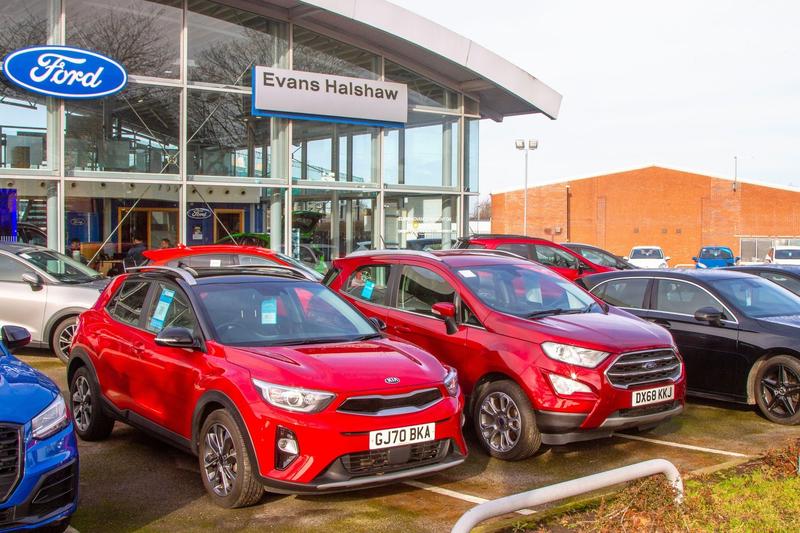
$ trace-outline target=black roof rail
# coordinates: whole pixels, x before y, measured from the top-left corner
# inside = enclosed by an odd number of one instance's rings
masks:
[[[196,285],[197,283],[195,277],[198,273],[196,271],[187,267],[180,267],[182,268],[157,265],[146,265],[144,266],[140,266],[130,267],[126,269],[126,273],[133,272],[157,272],[174,274],[190,285]]]
[[[508,234],[472,234],[461,238],[458,240],[469,240],[477,238],[510,238],[529,239],[533,239],[546,240],[551,242],[555,242],[550,239],[546,239],[546,238],[528,235]]]
[[[292,277],[316,282],[320,280],[315,278],[309,273],[297,267],[285,265],[258,265],[253,264],[249,265],[231,265],[223,267],[201,267],[201,271],[213,270],[225,272],[240,271],[250,274],[255,273],[271,274],[273,275],[277,273],[290,275]]]
[[[518,254],[506,250],[490,249],[479,249],[451,249],[438,251],[436,252],[441,252],[441,255],[490,255],[515,258],[516,259],[523,259],[527,261],[528,259]]]

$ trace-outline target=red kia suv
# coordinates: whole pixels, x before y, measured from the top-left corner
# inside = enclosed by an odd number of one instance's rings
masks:
[[[191,270],[147,265],[115,278],[92,309],[81,314],[68,368],[71,404],[77,433],[84,441],[108,438],[116,420],[135,426],[198,456],[202,480],[213,501],[223,507],[240,507],[256,503],[265,492],[318,494],[373,486],[443,470],[463,462],[467,451],[461,434],[463,398],[459,391],[456,371],[409,343],[384,338],[376,325],[328,288],[288,268]]]
[[[459,239],[456,248],[463,249],[494,249],[510,252],[543,265],[573,281],[586,275],[617,270],[611,267],[594,263],[578,253],[555,242],[540,238],[510,235],[475,235],[470,237]]]
[[[308,277],[318,280],[322,280],[322,275],[295,259],[279,252],[266,248],[255,246],[233,245],[218,245],[204,245],[188,247],[184,245],[163,249],[148,250],[142,253],[148,260],[147,265],[160,265],[176,267],[183,266],[194,268],[210,268],[234,266],[265,266],[278,265],[289,266],[308,274]]]
[[[542,443],[555,445],[611,435],[614,430],[648,428],[682,412],[685,395],[685,378],[682,360],[667,330],[608,305],[566,279],[535,263],[498,251],[459,250],[420,252],[388,250],[357,252],[335,261],[324,282],[348,299],[367,316],[383,320],[391,337],[414,343],[457,370],[479,441],[492,456],[512,461],[533,455]]]

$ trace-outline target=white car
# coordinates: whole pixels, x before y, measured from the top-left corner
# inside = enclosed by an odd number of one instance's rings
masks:
[[[776,246],[769,250],[765,259],[766,263],[792,265],[800,265],[800,247],[794,246]]]
[[[646,269],[667,268],[670,257],[665,257],[663,250],[658,246],[636,246],[631,249],[629,256],[624,257],[625,260],[639,268]]]

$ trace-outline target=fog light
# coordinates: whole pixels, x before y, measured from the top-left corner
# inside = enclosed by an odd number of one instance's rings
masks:
[[[591,389],[586,385],[578,381],[555,374],[549,374],[548,376],[553,387],[558,394],[565,395],[570,395],[577,392],[590,393]]]
[[[284,470],[299,456],[299,446],[295,434],[291,431],[285,428],[279,426],[276,433],[276,452],[275,467],[279,470]]]

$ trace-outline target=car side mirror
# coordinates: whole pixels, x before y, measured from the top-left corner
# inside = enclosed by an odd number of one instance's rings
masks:
[[[458,330],[455,318],[456,314],[456,309],[454,304],[449,302],[437,302],[432,307],[432,313],[443,318],[445,322],[447,334],[451,335],[455,334]]]
[[[629,256],[625,256],[624,255],[623,260],[628,261],[630,260]]]
[[[697,321],[703,322],[707,322],[713,325],[720,325],[723,317],[723,312],[718,309],[714,307],[709,306],[701,308],[696,311],[694,316]]]
[[[384,331],[385,330],[387,326],[385,322],[381,319],[376,317],[369,317],[368,320],[371,323],[380,331]]]
[[[671,259],[671,257],[669,256],[667,256],[663,259],[666,261],[672,260]]]
[[[697,262],[698,262],[699,258],[698,260],[698,257],[692,257],[692,261]]]
[[[41,279],[38,275],[34,273],[27,272],[22,274],[21,279],[27,283],[31,286],[32,290],[37,291],[41,289],[43,284]]]
[[[189,329],[182,327],[168,327],[160,331],[155,338],[155,343],[161,346],[165,346],[177,348],[199,348],[200,344],[193,334]]]
[[[0,335],[2,338],[2,342],[9,351],[12,352],[28,344],[31,340],[31,336],[27,329],[17,326],[6,325],[0,328]]]
[[[741,257],[738,257],[738,256],[734,258],[734,262],[738,264],[741,260]]]

